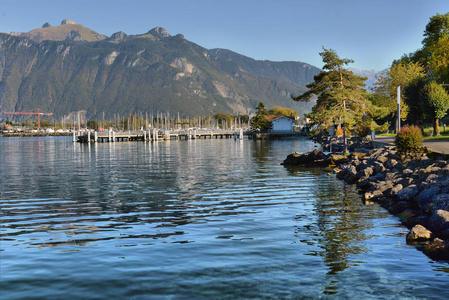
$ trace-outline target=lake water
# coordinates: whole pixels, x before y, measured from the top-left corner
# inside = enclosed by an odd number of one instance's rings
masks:
[[[405,238],[407,231],[396,218],[377,205],[364,206],[355,188],[318,169],[286,168],[280,165],[289,153],[314,150],[315,145],[307,140],[259,141],[222,139],[149,143],[137,142],[84,144],[72,143],[70,138],[46,138],[8,139],[0,137],[0,260],[0,299],[296,299],[300,298],[403,299],[441,299],[449,296],[449,263],[431,260],[414,247],[406,245]]]

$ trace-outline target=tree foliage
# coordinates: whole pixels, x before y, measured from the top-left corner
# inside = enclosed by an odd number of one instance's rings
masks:
[[[428,52],[431,53],[428,60],[428,67],[432,77],[436,79],[439,82],[448,82],[449,78],[449,34],[444,34],[433,44],[428,47]]]
[[[256,115],[250,120],[251,129],[255,131],[267,131],[272,128],[271,127],[271,122],[265,117],[269,115],[269,113],[267,109],[266,109],[264,104],[260,101],[258,105],[256,108]]]
[[[423,104],[423,108],[425,111],[428,117],[433,119],[434,135],[440,135],[439,126],[439,119],[443,118],[446,115],[449,108],[449,96],[444,87],[433,81],[431,81],[426,83],[420,92],[421,100]]]
[[[86,124],[87,128],[91,129],[98,130],[98,122],[95,120],[88,120]]]
[[[431,17],[429,22],[426,26],[424,33],[424,38],[422,42],[425,48],[437,43],[440,39],[442,37],[449,34],[449,12],[443,15],[437,14]]]
[[[276,116],[281,116],[294,117],[298,117],[298,112],[293,110],[294,109],[284,107],[276,106],[273,107],[273,108],[268,111],[269,115]]]
[[[354,61],[350,59],[341,59],[334,50],[323,48],[323,52],[319,53],[324,63],[323,71],[314,77],[314,81],[306,86],[310,89],[301,95],[292,98],[296,101],[310,101],[313,95],[318,95],[317,101],[312,109],[312,113],[308,115],[315,123],[325,126],[329,126],[339,122],[345,129],[350,129],[361,119],[369,114],[371,108],[371,104],[367,98],[367,93],[364,87],[366,78],[354,74],[344,67]]]
[[[229,126],[231,123],[234,117],[227,113],[220,113],[222,112],[215,114],[214,113],[213,117],[217,122],[220,127],[223,128],[227,125]]]
[[[397,87],[399,86],[403,89],[409,86],[413,82],[425,76],[424,68],[420,63],[409,61],[411,62],[401,62],[393,63],[390,69],[386,70],[378,77],[372,91],[382,97],[384,97],[384,106],[387,110],[387,117],[391,121],[397,117]],[[406,93],[401,93],[401,119],[406,120],[410,108],[405,98]]]
[[[447,93],[441,83],[449,82],[449,13],[444,14],[437,14],[431,17],[424,31],[423,47],[410,54],[403,56],[400,60],[394,61],[391,68],[378,77],[373,90],[376,94],[389,97],[391,101],[385,103],[393,116],[395,109],[395,90],[397,86],[401,86],[404,96],[401,100],[402,105],[406,104],[409,111],[408,122],[417,122],[422,129],[422,124],[425,119],[433,119],[434,134],[439,135],[439,130],[438,121],[447,114],[449,106]],[[404,113],[400,116],[404,119]]]

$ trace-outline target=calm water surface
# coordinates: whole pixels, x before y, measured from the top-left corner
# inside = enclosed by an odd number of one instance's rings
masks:
[[[321,170],[282,167],[280,163],[290,152],[314,150],[314,145],[308,140],[289,140],[268,142],[223,140],[178,141],[153,143],[136,142],[83,145],[71,142],[70,138],[46,138],[8,139],[0,137],[0,299],[237,299],[247,298],[270,299],[326,298],[389,299],[441,299],[449,296],[449,263],[433,261],[405,242],[406,229],[401,227],[398,220],[376,205],[364,206],[356,190]]]

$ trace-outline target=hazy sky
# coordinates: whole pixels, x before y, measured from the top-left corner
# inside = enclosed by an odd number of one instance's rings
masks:
[[[449,12],[449,0],[270,0],[92,0],[0,0],[0,32],[18,31],[25,32],[41,27],[46,21],[56,27],[64,19],[71,19],[93,30],[109,36],[113,33],[123,31],[128,34],[139,34],[144,33],[155,27],[164,27],[171,35],[182,34],[189,40],[209,49],[216,48],[225,48],[258,60],[287,61],[302,61],[321,68],[323,64],[319,55],[323,47],[336,50],[340,57],[356,60],[350,67],[367,70],[381,70],[390,66],[391,62],[406,53],[412,52],[420,48],[424,30],[429,18],[437,13],[444,14]]]

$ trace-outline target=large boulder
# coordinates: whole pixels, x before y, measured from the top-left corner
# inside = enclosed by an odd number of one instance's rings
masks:
[[[423,252],[430,257],[437,260],[441,259],[444,260],[448,260],[449,258],[449,242],[442,240],[438,238],[433,239],[430,243],[425,245],[423,248]]]
[[[413,243],[425,241],[430,240],[432,237],[432,232],[421,225],[415,225],[406,236],[407,243]]]
[[[442,234],[447,230],[449,229],[449,211],[443,210],[436,210],[432,215],[429,220],[429,224],[428,222],[429,229],[436,233],[437,235],[441,235]]]
[[[378,198],[382,197],[384,192],[388,190],[393,188],[393,183],[390,181],[379,181],[370,187],[364,195],[364,200],[369,200]]]
[[[392,188],[385,190],[383,194],[387,197],[389,197],[393,198],[397,197],[398,192],[402,190],[403,188],[402,184],[394,184]]]
[[[433,198],[440,193],[441,189],[439,186],[432,186],[422,191],[416,196],[415,201],[418,203],[420,207],[424,207],[425,206],[432,201]]]
[[[402,200],[409,201],[413,199],[418,193],[418,187],[415,185],[410,185],[405,188],[401,190],[397,193],[397,196]]]
[[[322,166],[329,165],[330,161],[330,159],[322,152],[316,149],[317,150],[303,154],[296,152],[289,155],[287,157],[282,164],[285,165],[290,165],[290,166],[294,165],[317,166]]]

